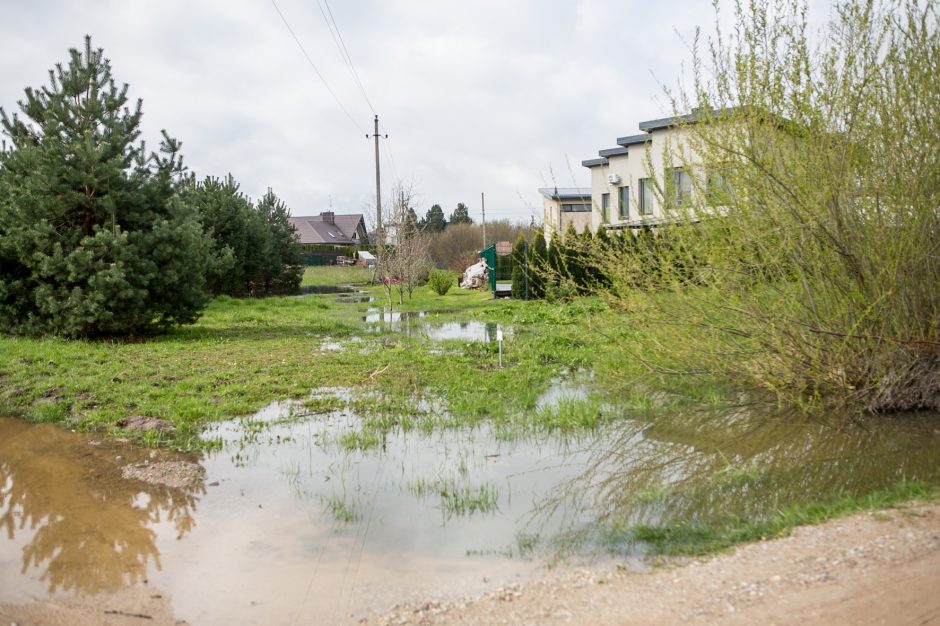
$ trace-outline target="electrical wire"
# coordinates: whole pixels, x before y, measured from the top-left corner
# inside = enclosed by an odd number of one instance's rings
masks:
[[[366,130],[358,123],[343,104],[330,86],[309,55],[282,12],[275,0],[271,0],[272,4],[297,45],[300,49],[308,63],[313,69],[327,90],[352,123],[362,132],[368,134]]]
[[[323,0],[322,4],[317,0],[318,6],[330,33],[354,81],[358,87],[371,111],[375,114],[377,114],[367,94],[363,84],[359,76],[340,31],[327,0]],[[326,9],[324,12],[324,5]]]

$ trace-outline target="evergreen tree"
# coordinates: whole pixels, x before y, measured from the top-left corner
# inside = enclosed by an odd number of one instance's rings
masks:
[[[269,188],[256,207],[261,220],[267,228],[268,245],[266,246],[267,256],[265,260],[262,278],[262,287],[264,295],[295,293],[299,288],[303,273],[301,249],[298,236],[294,227],[289,221],[290,213],[289,208]]]
[[[531,298],[539,299],[544,297],[545,293],[545,286],[549,276],[549,268],[547,267],[548,251],[542,227],[535,230],[533,242],[530,248],[530,258],[529,262],[530,272],[530,285],[529,290]]]
[[[582,261],[582,256],[580,248],[581,242],[580,238],[573,224],[569,222],[562,240],[563,247],[561,248],[562,256],[564,263],[564,275],[572,280],[575,286],[580,288],[584,286],[585,282],[584,269]]]
[[[19,102],[21,115],[0,110],[3,132],[10,140],[0,152],[0,331],[28,335],[55,334],[72,337],[118,336],[156,332],[196,320],[206,304],[203,286],[208,244],[197,221],[178,200],[175,180],[183,172],[180,144],[164,133],[159,153],[148,153],[143,142],[138,142],[142,102],[128,109],[127,85],[118,88],[101,49],[94,49],[88,36],[83,51],[71,49],[69,62],[50,71],[50,84],[40,89],[25,88],[25,100]]]
[[[422,228],[429,233],[435,233],[444,231],[447,223],[442,209],[440,205],[434,203],[428,210],[422,224]]]
[[[264,265],[263,259],[267,256],[264,228],[250,201],[240,192],[238,184],[230,174],[223,179],[210,176],[198,183],[191,179],[183,195],[184,201],[196,212],[205,231],[212,241],[210,265],[206,276],[207,288],[211,294],[239,296],[251,294],[251,283],[258,278]]]
[[[529,291],[528,278],[529,274],[528,267],[528,245],[522,233],[520,233],[515,243],[511,254],[512,262],[512,268],[511,297],[515,299],[528,299],[529,295]]]
[[[464,203],[458,203],[456,208],[453,213],[452,213],[448,222],[450,224],[472,224],[473,222],[469,215],[469,209]]]

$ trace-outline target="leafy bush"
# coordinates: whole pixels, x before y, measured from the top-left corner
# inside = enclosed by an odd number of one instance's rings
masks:
[[[453,273],[446,270],[440,270],[434,269],[429,273],[428,282],[432,290],[437,294],[442,296],[446,294],[454,283],[454,277]]]

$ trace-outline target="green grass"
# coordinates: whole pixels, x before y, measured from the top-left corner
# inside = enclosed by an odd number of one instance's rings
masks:
[[[302,278],[302,286],[366,285],[373,279],[374,270],[365,267],[329,266],[310,266],[305,268],[304,274]]]
[[[428,311],[425,321],[484,320],[515,326],[517,332],[504,343],[503,368],[499,367],[495,344],[451,342],[446,348],[396,332],[368,332],[358,317],[365,305],[338,304],[333,296],[281,297],[262,299],[216,298],[198,323],[150,340],[121,342],[0,337],[0,413],[91,430],[117,432],[115,423],[131,414],[166,418],[176,426],[175,436],[140,440],[145,444],[190,448],[209,446],[198,438],[207,423],[251,414],[274,400],[306,399],[306,409],[316,414],[341,409],[339,401],[309,399],[312,391],[325,387],[345,387],[360,392],[353,407],[365,417],[359,433],[346,433],[343,444],[356,449],[377,445],[391,428],[421,428],[426,431],[490,421],[502,424],[507,433],[524,433],[539,421],[534,402],[560,371],[592,366],[604,339],[584,333],[580,323],[585,303],[561,305],[492,299],[488,293],[454,289],[442,297],[422,286],[402,309]],[[425,398],[447,398],[447,411],[421,409]],[[325,336],[346,349],[321,350]],[[363,268],[310,268],[320,273]],[[381,286],[369,289],[381,298]],[[364,393],[381,388],[379,395]]]
[[[907,503],[913,500],[936,500],[940,495],[936,487],[920,481],[903,481],[890,488],[875,491],[859,496],[846,496],[829,501],[784,508],[768,519],[756,520],[737,517],[729,517],[715,522],[699,523],[688,521],[666,525],[637,525],[624,532],[612,531],[612,536],[647,544],[654,553],[666,555],[701,555],[722,551],[743,543],[784,536],[798,526],[816,524],[862,511],[883,509]]]

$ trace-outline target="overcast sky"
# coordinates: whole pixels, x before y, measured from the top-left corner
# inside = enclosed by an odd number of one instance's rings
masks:
[[[383,194],[398,178],[414,184],[420,214],[437,202],[448,216],[458,202],[467,203],[475,220],[480,218],[480,192],[486,192],[487,219],[541,220],[540,186],[589,186],[589,173],[579,162],[613,146],[617,137],[636,133],[638,122],[669,114],[661,84],[674,85],[690,57],[688,46],[698,25],[709,31],[715,18],[709,1],[563,0],[333,0],[328,6],[387,139],[382,148]],[[312,215],[332,207],[337,212],[367,212],[374,203],[374,147],[364,134],[372,131],[373,112],[345,65],[321,12],[322,0],[278,0],[277,5],[348,114],[327,91],[269,0],[2,0],[0,75],[0,106],[10,113],[26,87],[46,84],[48,70],[89,34],[111,61],[117,82],[130,84],[130,97],[144,99],[143,134],[155,148],[162,127],[181,141],[187,165],[200,176],[233,174],[247,194],[256,199],[270,186],[297,215]]]

